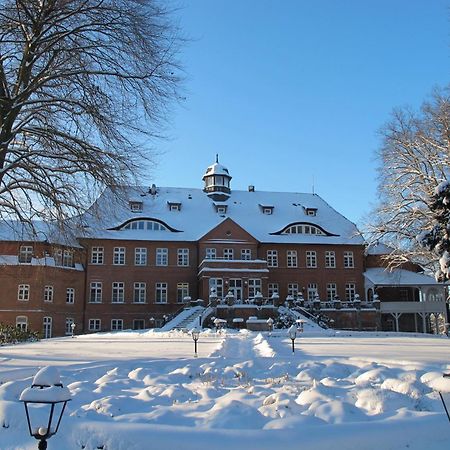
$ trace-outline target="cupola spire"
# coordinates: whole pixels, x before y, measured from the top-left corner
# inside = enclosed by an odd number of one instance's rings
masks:
[[[217,152],[215,162],[207,168],[202,180],[205,182],[203,190],[214,200],[221,201],[228,199],[231,193],[230,182],[232,178],[227,168],[219,163],[219,156]]]

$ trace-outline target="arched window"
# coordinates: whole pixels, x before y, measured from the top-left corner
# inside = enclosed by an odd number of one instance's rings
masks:
[[[326,233],[315,225],[303,223],[299,223],[297,224],[290,225],[290,226],[283,230],[281,234],[301,234],[322,235],[326,235]]]
[[[128,223],[119,229],[124,230],[138,230],[159,231],[166,231],[168,230],[166,226],[165,226],[159,222],[151,220],[135,220]]]

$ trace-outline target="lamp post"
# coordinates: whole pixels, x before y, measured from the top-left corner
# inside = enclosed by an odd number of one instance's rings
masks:
[[[288,334],[292,342],[292,353],[296,352],[295,351],[295,341],[297,333],[297,329],[294,325],[290,325],[292,326],[288,329]]]
[[[273,330],[273,328],[274,320],[270,317],[269,317],[266,322],[267,322],[269,329],[269,335],[270,337]]]
[[[74,338],[74,332],[76,325],[73,321],[70,325],[71,329],[71,337]]]
[[[59,373],[55,367],[43,367],[34,377],[31,387],[26,388],[21,394],[19,400],[24,403],[28,426],[30,435],[39,441],[38,450],[47,450],[47,439],[56,434],[58,430],[67,402],[71,400],[71,395],[69,390],[61,384]]]
[[[197,342],[199,338],[200,332],[200,331],[195,328],[194,327],[191,331],[191,334],[194,341],[194,356],[196,357],[198,356],[197,351]]]

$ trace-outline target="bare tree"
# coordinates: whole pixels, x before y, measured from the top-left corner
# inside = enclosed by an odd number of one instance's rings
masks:
[[[438,271],[439,276],[448,276],[448,272],[437,269],[445,251],[450,251],[450,241],[447,235],[450,231],[450,202],[445,201],[450,173],[450,87],[434,91],[430,100],[424,103],[418,113],[405,109],[394,111],[391,120],[382,130],[383,143],[378,154],[380,163],[379,174],[379,204],[370,221],[369,232],[372,240],[381,240],[395,250],[388,258],[393,267],[407,260],[411,260]]]
[[[148,141],[159,133],[170,101],[177,97],[179,73],[176,57],[180,40],[178,32],[170,20],[170,13],[156,0],[0,0],[0,218],[15,217],[23,221],[39,218],[58,220],[77,213],[103,188],[129,183],[152,156],[148,148]]]

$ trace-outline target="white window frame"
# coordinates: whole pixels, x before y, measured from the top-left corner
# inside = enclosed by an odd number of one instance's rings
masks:
[[[189,283],[185,282],[181,282],[177,283],[177,303],[184,303],[184,298],[189,296]]]
[[[123,326],[123,319],[111,319],[111,331],[121,331],[124,329]]]
[[[74,318],[67,317],[65,320],[65,335],[72,335],[72,324],[75,324],[75,322]]]
[[[279,284],[277,283],[268,283],[268,298],[271,298],[273,295],[275,293],[279,295]]]
[[[33,246],[26,245],[22,245],[21,247],[20,245],[19,251],[18,260],[20,264],[29,264],[32,262],[33,254]]]
[[[88,328],[89,331],[101,331],[101,319],[94,318],[90,318],[92,319],[89,319]]]
[[[270,267],[278,267],[278,251],[276,250],[267,250],[267,254],[266,252],[267,258],[267,266]]]
[[[356,284],[352,282],[348,282],[350,283],[346,283],[345,288],[345,295],[346,301],[353,302],[356,294]]]
[[[257,292],[262,293],[262,280],[259,278],[250,278],[252,279],[248,279],[248,297],[250,298],[254,298]]]
[[[306,267],[309,268],[317,268],[317,252],[312,250],[308,250],[307,252],[306,250]]]
[[[47,285],[45,286],[44,287],[44,302],[53,302],[54,294],[54,287],[51,285]]]
[[[102,293],[103,289],[102,282],[90,282],[89,299],[89,303],[102,303]]]
[[[142,304],[147,302],[146,295],[146,283],[144,282],[134,282],[133,293],[133,303]]]
[[[178,248],[177,251],[177,265],[180,267],[188,267],[189,265],[189,248]]]
[[[205,251],[205,259],[216,259],[217,257],[217,249],[215,248],[206,248]]]
[[[354,256],[353,251],[345,251],[343,255],[344,261],[344,268],[353,268],[355,267],[354,262]]]
[[[126,259],[126,248],[124,247],[114,247],[113,250],[113,265],[125,265]]]
[[[214,277],[209,279],[209,291],[211,294],[211,290],[214,289],[217,297],[219,298],[223,298],[224,288],[223,278],[216,278]]]
[[[146,266],[147,264],[147,248],[143,247],[138,247],[134,249],[134,265],[137,266]]]
[[[94,265],[103,265],[104,263],[104,247],[92,247],[91,250],[91,264]]]
[[[28,329],[28,317],[26,316],[17,316],[16,319],[15,324],[16,322],[16,328],[18,328],[23,331],[27,331]]]
[[[242,248],[244,249],[241,249],[241,260],[252,260],[252,253],[251,249],[246,248]]]
[[[288,283],[287,288],[288,295],[292,296],[293,297],[297,296],[299,291],[299,284],[297,283]]]
[[[298,262],[297,251],[295,250],[287,250],[287,267],[290,268],[297,268],[298,266]]]
[[[47,339],[52,337],[53,329],[53,324],[52,317],[48,316],[44,316],[46,317],[43,317],[43,338],[46,339]]]
[[[117,304],[118,303],[124,303],[125,301],[125,283],[123,282],[119,282],[115,281],[117,282],[112,282],[111,301],[111,303]]]
[[[64,251],[63,249],[62,262],[62,266],[65,267],[74,267],[74,252],[71,250],[65,249]]]
[[[318,287],[317,283],[309,283],[307,287],[307,297],[308,301],[313,301],[318,293]]]
[[[156,266],[168,266],[168,248],[157,248],[156,251]]]
[[[336,256],[335,251],[326,251],[325,254],[325,268],[336,268]]]
[[[167,304],[168,302],[168,283],[166,282],[156,282],[155,285],[155,303],[158,304]]]
[[[70,288],[66,288],[66,304],[74,304],[75,300],[75,288],[69,287]]]
[[[327,283],[326,291],[327,293],[327,301],[332,301],[337,295],[337,284],[333,282],[329,283]]]
[[[17,296],[18,301],[29,301],[30,299],[30,285],[28,284],[19,284],[18,287],[18,298]]]
[[[234,249],[232,248],[224,248],[223,251],[223,259],[228,260],[233,260],[234,258]]]

